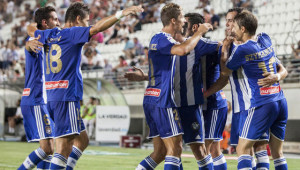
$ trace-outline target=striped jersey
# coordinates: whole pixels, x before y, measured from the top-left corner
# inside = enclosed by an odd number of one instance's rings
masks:
[[[203,56],[201,59],[202,71],[203,90],[205,91],[211,87],[218,79],[220,75],[220,58],[216,49],[215,52],[211,54]],[[203,110],[209,110],[220,109],[226,107],[227,107],[227,103],[226,98],[224,92],[221,90],[206,98],[208,99],[204,99]]]
[[[284,98],[283,93],[278,82],[274,84],[270,87],[262,87],[257,84],[258,79],[265,78],[261,75],[266,72],[271,72],[275,74],[277,73],[277,66],[279,62],[274,51],[270,37],[266,33],[262,33],[257,36],[257,41],[249,40],[244,43],[234,47],[231,53],[229,58],[226,63],[226,65],[229,69],[238,71],[232,75],[237,77],[240,85],[240,89],[243,94],[243,98],[245,105],[246,109],[250,107],[256,107],[268,103],[280,100]]]
[[[46,90],[45,87],[44,66],[43,62],[44,58],[44,51],[40,50],[38,53],[30,52],[25,49],[25,83],[23,92],[21,100],[21,105],[31,105],[29,106],[46,104],[47,102]],[[33,39],[28,37],[25,41],[29,41]]]
[[[214,52],[217,50],[218,42],[209,40],[205,38],[201,38],[194,49],[189,53],[185,56],[176,56],[176,69],[174,81],[175,83],[175,100],[178,107],[186,106],[190,106],[199,104],[203,104],[204,101],[202,87],[203,89],[201,74],[202,70],[201,69],[201,57],[205,56]]]
[[[35,31],[35,37],[41,34],[41,42],[49,46],[49,48],[45,50],[46,52],[46,57],[44,62],[45,68],[46,88],[48,101],[77,101],[82,99],[83,93],[83,82],[80,68],[81,56],[81,51],[84,44],[89,41],[89,33],[90,27],[73,27],[64,29],[56,28],[42,31],[40,30]]]
[[[148,75],[149,81],[148,85],[144,94],[144,99],[143,104],[151,104],[163,108],[169,108],[176,107],[174,96],[174,83],[175,63],[176,59],[175,55],[171,55],[171,48],[177,43],[170,34],[163,32],[159,32],[153,36],[150,42],[149,49],[148,57],[149,63],[149,71]]]

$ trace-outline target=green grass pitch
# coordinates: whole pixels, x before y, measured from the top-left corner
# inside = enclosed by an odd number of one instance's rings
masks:
[[[78,162],[75,168],[81,170],[91,170],[95,169],[100,170],[133,170],[137,166],[139,162],[151,153],[151,150],[135,149],[119,148],[109,147],[89,146],[86,150],[83,155]],[[22,163],[29,153],[36,149],[39,145],[36,143],[7,142],[6,142],[0,141],[0,170],[15,170]],[[186,157],[182,157],[183,167],[186,170],[194,170],[198,169],[196,162],[194,158]],[[300,159],[287,159],[289,170],[295,170],[300,169]],[[228,170],[232,170],[236,169],[237,161],[235,160],[227,160],[228,166]],[[162,170],[163,168],[163,162],[155,169]],[[271,159],[270,164],[270,169],[274,169],[273,162]],[[184,154],[193,154],[190,152],[184,152]]]

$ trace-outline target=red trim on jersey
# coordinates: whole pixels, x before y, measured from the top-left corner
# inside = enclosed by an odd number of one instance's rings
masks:
[[[159,97],[160,95],[161,89],[151,88],[147,88],[144,94],[144,96],[150,96]]]
[[[272,86],[270,87],[264,87],[260,88],[260,95],[267,95],[272,94],[279,93],[281,89],[280,86]]]
[[[23,91],[22,96],[29,96],[30,94],[30,90],[32,89],[28,88],[25,88]]]
[[[58,89],[63,88],[68,88],[69,82],[68,80],[60,80],[58,81],[51,81],[45,82],[46,90]]]

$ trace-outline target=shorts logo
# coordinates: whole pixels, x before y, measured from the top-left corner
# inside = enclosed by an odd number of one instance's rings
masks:
[[[52,132],[50,126],[45,126],[45,129],[47,134],[51,134]]]
[[[281,89],[280,90],[280,86],[275,86],[271,87],[266,87],[260,88],[260,95],[267,95],[272,94],[279,93]]]
[[[23,91],[22,97],[23,96],[29,96],[30,94],[30,88],[25,88]]]
[[[144,96],[150,96],[159,97],[160,95],[161,90],[159,89],[151,88],[146,89],[146,92],[144,94]]]
[[[57,89],[64,88],[68,88],[69,82],[68,80],[61,80],[57,81],[50,81],[45,83],[45,84],[47,90]]]

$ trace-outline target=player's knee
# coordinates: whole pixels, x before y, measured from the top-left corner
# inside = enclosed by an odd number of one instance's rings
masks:
[[[54,148],[50,145],[48,146],[44,146],[40,148],[48,155],[53,155],[54,151]]]
[[[273,159],[275,159],[283,157],[283,153],[282,150],[278,151],[276,150],[275,150],[271,151],[271,152]]]

